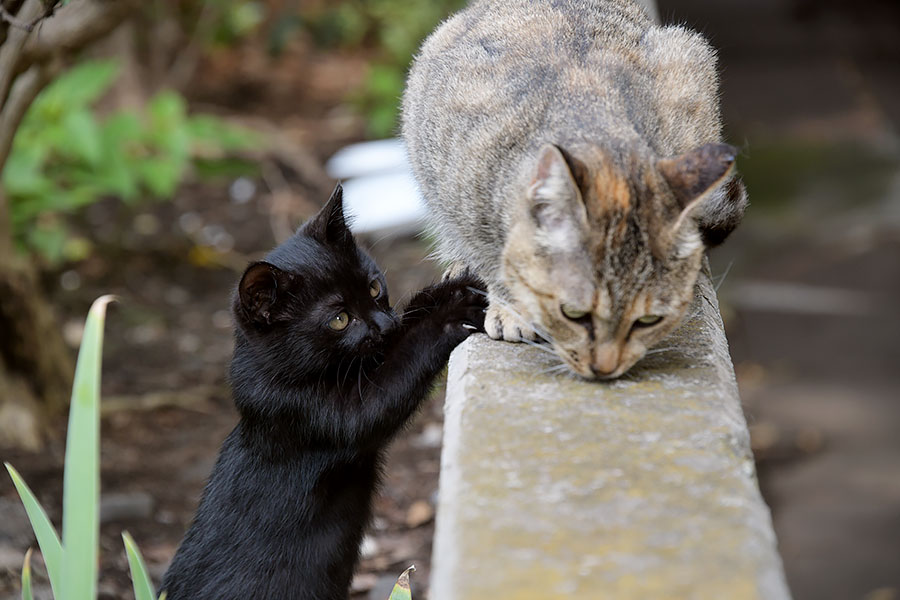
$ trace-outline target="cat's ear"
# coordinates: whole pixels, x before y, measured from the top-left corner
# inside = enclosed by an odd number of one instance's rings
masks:
[[[538,233],[538,240],[559,250],[570,250],[581,245],[582,236],[587,224],[587,215],[578,187],[567,162],[560,149],[550,143],[541,148],[528,191],[529,213]]]
[[[278,319],[279,311],[279,300],[290,279],[290,275],[269,263],[261,261],[252,264],[247,268],[238,286],[238,294],[241,308],[246,316],[255,322],[270,324]]]
[[[306,227],[306,233],[323,243],[333,245],[353,244],[353,238],[344,214],[342,185],[338,183],[327,203],[309,223]]]
[[[698,238],[707,246],[722,242],[739,222],[747,202],[743,183],[732,175],[737,151],[733,146],[721,143],[709,143],[679,156],[657,161],[656,167],[665,180],[678,204],[679,212],[671,230],[676,242],[696,247]],[[684,247],[677,254],[686,255],[692,252],[694,248]]]

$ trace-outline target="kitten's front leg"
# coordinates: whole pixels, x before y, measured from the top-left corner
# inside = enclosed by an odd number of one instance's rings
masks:
[[[452,350],[472,333],[483,329],[486,300],[482,281],[467,274],[424,289],[412,298],[403,313],[401,329],[377,370],[366,375],[360,406],[364,409],[355,419],[352,429],[357,432],[357,438],[375,440],[391,435],[409,418],[424,398],[431,383],[446,363]]]
[[[488,299],[489,305],[485,318],[485,331],[491,338],[510,342],[535,341],[539,338],[537,329],[522,312],[513,303],[509,298],[508,292],[502,286],[492,285],[488,289]]]

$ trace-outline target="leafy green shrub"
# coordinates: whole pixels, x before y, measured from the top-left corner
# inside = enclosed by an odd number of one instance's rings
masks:
[[[10,201],[11,219],[17,243],[22,249],[35,251],[52,264],[65,259],[80,259],[87,250],[83,244],[73,244],[60,217],[105,197],[118,197],[129,204],[145,198],[168,198],[173,194],[197,157],[247,146],[254,142],[249,135],[210,116],[189,116],[183,98],[175,92],[164,91],[152,98],[144,110],[122,110],[102,119],[96,115],[92,105],[109,90],[119,71],[117,62],[106,60],[81,63],[57,79],[42,92],[30,108],[18,131],[0,183]]]
[[[103,327],[106,307],[113,297],[105,296],[95,301],[86,320],[83,339],[78,356],[70,408],[64,472],[62,540],[34,495],[16,470],[10,464],[4,463],[22,500],[44,558],[54,597],[59,600],[93,600],[96,596],[98,571],[99,533],[99,457],[100,403],[99,393],[102,353]],[[144,562],[131,537],[126,532],[123,536],[131,570],[136,600],[152,600],[156,598]],[[30,549],[25,558],[22,576],[23,600],[31,600]]]

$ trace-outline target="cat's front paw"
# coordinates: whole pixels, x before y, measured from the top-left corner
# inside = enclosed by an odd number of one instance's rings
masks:
[[[528,323],[526,318],[504,305],[495,302],[491,302],[485,317],[485,331],[491,338],[511,342],[534,341],[539,338],[536,328]]]

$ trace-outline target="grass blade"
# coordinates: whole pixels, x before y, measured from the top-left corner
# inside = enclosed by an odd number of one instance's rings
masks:
[[[102,356],[103,329],[106,308],[113,296],[104,296],[94,301],[87,318],[76,367],[69,417],[64,475],[63,506],[63,520],[62,593],[60,600],[95,599],[98,574],[99,521],[99,430],[100,426],[99,391]]]
[[[43,556],[53,592],[55,597],[60,593],[61,588],[60,584],[62,548],[59,537],[48,516],[18,472],[8,463],[4,463],[23,503]]]
[[[388,600],[411,600],[411,591],[409,577],[410,572],[415,571],[415,567],[413,564],[401,574],[397,581]]]
[[[25,555],[22,573],[22,600],[33,600],[30,562],[33,549],[29,548]]]
[[[156,596],[145,563],[135,542],[128,532],[123,532],[122,536],[125,545],[135,596],[135,600],[156,600]]]

